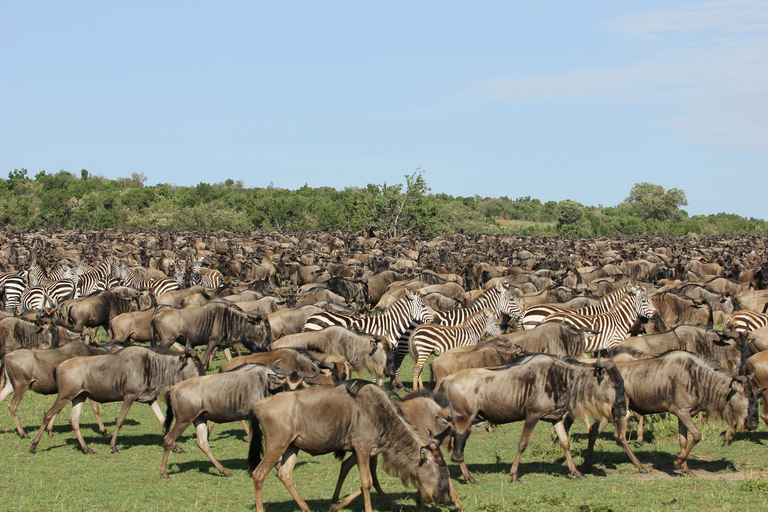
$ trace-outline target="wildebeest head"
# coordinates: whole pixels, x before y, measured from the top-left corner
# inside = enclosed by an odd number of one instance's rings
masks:
[[[184,353],[178,357],[182,364],[181,369],[181,373],[182,379],[192,378],[192,377],[205,375],[205,366],[192,346],[189,338],[186,343]]]
[[[423,503],[428,503],[447,504],[451,502],[450,490],[450,475],[447,465],[439,448],[438,442],[434,439],[430,439],[428,444],[420,448],[420,458],[417,471],[418,472],[417,485]]]
[[[374,335],[370,342],[371,344],[371,350],[368,357],[373,357],[376,355],[377,351],[382,353],[385,356],[384,377],[390,377],[394,376],[396,372],[395,361],[395,354],[394,347],[390,340],[384,336]]]
[[[752,380],[747,376],[738,376],[731,381],[730,390],[727,396],[727,403],[723,413],[723,418],[730,427],[738,431],[757,429],[759,423],[757,398],[756,391],[758,391]]]
[[[314,369],[312,373],[281,368],[279,366],[279,362],[283,359],[279,359],[271,364],[270,367],[274,373],[269,374],[270,391],[275,392],[281,390],[288,390],[293,391],[305,387],[305,379],[313,379],[319,376],[321,371],[317,363],[311,362]]]

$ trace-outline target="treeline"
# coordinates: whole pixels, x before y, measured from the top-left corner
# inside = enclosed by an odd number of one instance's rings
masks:
[[[58,228],[68,229],[203,230],[249,231],[258,229],[292,231],[313,230],[330,231],[334,230],[378,232],[382,236],[415,235],[426,238],[458,231],[481,234],[562,235],[577,237],[593,236],[682,235],[730,235],[768,232],[767,221],[725,213],[691,217],[679,207],[687,205],[684,191],[647,183],[636,184],[622,203],[613,207],[586,206],[571,200],[541,202],[530,197],[508,198],[455,197],[443,194],[432,194],[419,168],[401,184],[370,184],[363,188],[351,187],[339,190],[328,187],[313,188],[306,186],[294,191],[271,186],[264,188],[245,188],[242,182],[229,179],[223,182],[184,187],[167,184],[145,186],[146,178],[143,174],[112,180],[81,170],[80,176],[64,171],[52,174],[42,171],[30,178],[26,169],[14,169],[5,180],[0,179],[0,227],[25,229]]]

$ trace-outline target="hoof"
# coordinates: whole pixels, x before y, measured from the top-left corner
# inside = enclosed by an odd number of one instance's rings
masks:
[[[36,454],[36,447],[32,446],[34,447],[30,447],[29,451],[31,452],[29,453]]]
[[[225,477],[231,477],[232,475],[232,473],[226,470],[222,472],[222,475]]]
[[[640,474],[648,474],[648,470],[647,470],[643,468],[642,467],[639,471]]]
[[[29,435],[24,432],[19,433],[19,434],[22,439],[28,439],[29,437]]]
[[[86,454],[96,454],[97,452],[90,448],[88,448],[83,452]],[[113,453],[116,453],[114,450]]]

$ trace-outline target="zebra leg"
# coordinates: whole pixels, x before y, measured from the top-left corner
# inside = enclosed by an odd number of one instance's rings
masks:
[[[404,387],[402,382],[401,369],[401,365],[408,351],[408,342],[406,341],[399,340],[395,350],[395,360],[394,364],[396,369],[395,374],[392,378],[390,383],[393,389],[403,389]]]

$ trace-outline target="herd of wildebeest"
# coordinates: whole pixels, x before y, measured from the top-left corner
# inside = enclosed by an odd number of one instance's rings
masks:
[[[263,481],[273,468],[302,510],[309,510],[291,479],[298,452],[346,454],[331,502],[337,511],[362,494],[369,511],[373,486],[387,506],[392,506],[376,479],[377,458],[381,454],[385,469],[418,489],[419,502],[462,505],[451,483],[442,449],[450,450],[466,481],[474,481],[464,459],[471,428],[522,421],[524,425],[510,475],[517,482],[521,456],[539,419],[553,424],[572,475],[580,475],[571,457],[568,429],[575,420],[590,428],[583,469],[589,471],[598,432],[614,421],[615,438],[639,472],[647,471],[627,443],[628,418],[635,413],[642,442],[642,415],[668,412],[679,419],[680,453],[674,464],[681,472],[691,473],[685,459],[702,436],[692,417],[703,413],[726,422],[725,444],[739,431],[758,428],[758,399],[768,387],[768,264],[765,236],[586,239],[455,234],[426,241],[410,237],[384,238],[372,233],[0,231],[0,290],[4,306],[0,322],[1,400],[13,395],[9,408],[19,436],[27,437],[16,412],[26,390],[57,396],[43,418],[29,450],[33,453],[65,404],[72,403],[70,423],[84,452],[92,452],[80,432],[79,417],[88,400],[104,433],[98,403],[123,402],[109,447],[117,453],[117,437],[133,401],[149,404],[165,432],[160,474],[166,478],[170,451],[181,451],[175,441],[192,423],[198,445],[222,475],[230,475],[209,450],[208,433],[215,423],[240,421],[249,433],[248,461],[254,484],[257,511],[263,511]],[[404,387],[399,366],[405,357],[414,358],[413,392],[400,397],[393,391]],[[342,481],[356,463],[360,472],[361,489],[340,499]],[[218,371],[206,372],[217,350],[228,358]],[[165,396],[165,415],[157,400]],[[421,376],[429,368],[429,383]]]

